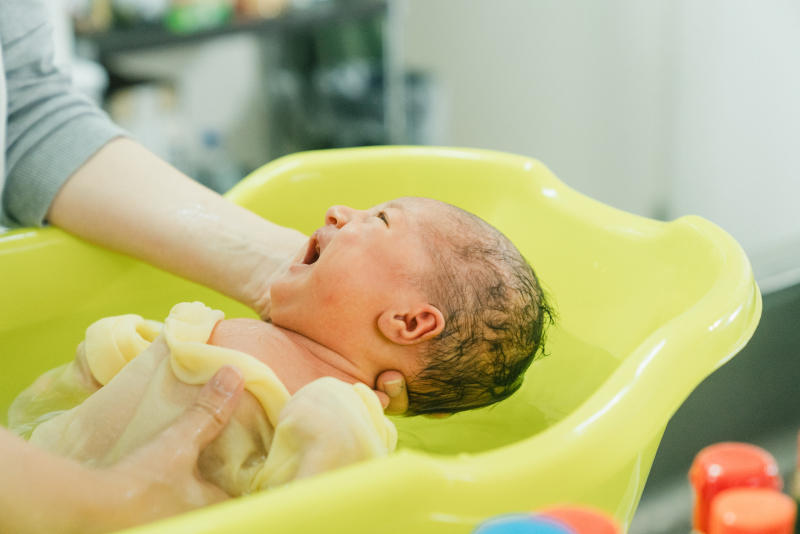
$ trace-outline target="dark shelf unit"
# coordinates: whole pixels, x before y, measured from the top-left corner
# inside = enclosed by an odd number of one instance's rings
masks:
[[[322,25],[376,16],[386,11],[387,3],[382,0],[360,0],[356,1],[337,2],[333,1],[322,3],[306,9],[290,9],[278,17],[261,19],[236,19],[222,26],[185,33],[172,32],[161,24],[148,24],[125,29],[115,29],[103,32],[78,34],[78,39],[91,45],[100,62],[105,64],[109,57],[119,53],[142,51],[155,48],[198,43],[218,37],[242,33],[262,33],[287,32],[313,29]]]
[[[250,35],[258,39],[263,51],[261,68],[280,80],[292,80],[296,91],[287,93],[286,84],[277,83],[266,88],[263,94],[271,119],[264,149],[264,161],[290,153],[305,150],[381,144],[403,144],[406,140],[405,76],[402,64],[398,8],[389,0],[331,0],[314,4],[307,8],[291,8],[275,18],[233,20],[223,25],[188,33],[177,33],[161,24],[149,24],[94,33],[81,33],[76,36],[81,54],[100,63],[108,73],[107,99],[117,91],[139,85],[162,82],[161,74],[151,76],[126,70],[125,56],[140,54],[146,55],[160,49],[200,46],[217,39],[238,35]],[[353,94],[347,92],[349,78],[348,63],[366,62],[368,70],[362,73],[363,93]],[[336,38],[337,32],[343,32],[344,37]]]

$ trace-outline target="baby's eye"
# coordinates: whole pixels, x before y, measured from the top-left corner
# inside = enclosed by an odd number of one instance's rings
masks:
[[[378,213],[377,216],[379,218],[385,223],[388,228],[389,225],[388,218],[385,212],[382,211]]]

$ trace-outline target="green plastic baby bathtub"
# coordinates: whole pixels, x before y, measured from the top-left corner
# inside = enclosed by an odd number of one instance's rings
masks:
[[[397,454],[135,529],[139,533],[228,533],[233,532],[466,533],[487,516],[568,502],[597,506],[628,525],[635,510],[663,430],[672,414],[697,384],[741,349],[751,336],[760,318],[761,298],[745,254],[728,234],[702,218],[690,215],[667,224],[618,211],[569,189],[536,160],[495,152],[446,148],[384,147],[302,153],[279,159],[256,171],[228,194],[230,199],[274,221],[309,232],[323,223],[324,208],[336,203],[365,207],[402,195],[437,197],[481,215],[508,235],[530,260],[558,311],[558,322],[548,335],[547,356],[530,367],[522,390],[500,405],[443,419],[397,418],[401,445]],[[41,372],[71,358],[85,327],[101,316],[130,312],[161,320],[177,301],[198,299],[225,310],[229,316],[251,315],[248,310],[210,291],[124,257],[81,242],[55,229],[19,230],[0,236],[0,275],[2,279],[0,405],[4,414],[12,398]]]

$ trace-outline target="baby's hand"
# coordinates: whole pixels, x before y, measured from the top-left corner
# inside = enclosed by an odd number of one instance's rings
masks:
[[[405,378],[403,374],[395,370],[387,370],[378,375],[374,391],[379,398],[384,408],[385,413],[389,415],[396,415],[405,413],[408,408],[408,397],[406,387]]]

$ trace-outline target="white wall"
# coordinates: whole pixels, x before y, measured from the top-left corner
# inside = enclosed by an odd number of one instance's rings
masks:
[[[698,213],[721,225],[740,241],[752,259],[758,279],[767,290],[800,280],[800,4],[793,0],[754,2],[747,0],[671,0],[667,2],[560,0],[404,0],[406,64],[431,71],[437,78],[449,107],[439,143],[492,148],[538,157],[569,185],[608,204],[640,214],[672,218],[689,213]]]
[[[670,193],[670,214],[699,213],[717,223],[734,235],[748,252],[764,289],[800,280],[800,3],[792,0],[753,2],[745,0],[676,1],[677,12],[675,38],[675,100],[669,161],[673,184]]]
[[[438,79],[448,107],[441,143],[497,149],[535,157],[547,164],[562,180],[583,192],[615,206],[650,216],[663,211],[666,184],[662,160],[666,118],[664,72],[667,59],[662,46],[666,19],[661,2],[592,1],[472,0],[446,1],[410,0],[406,1],[405,52],[407,65],[431,71]]]

